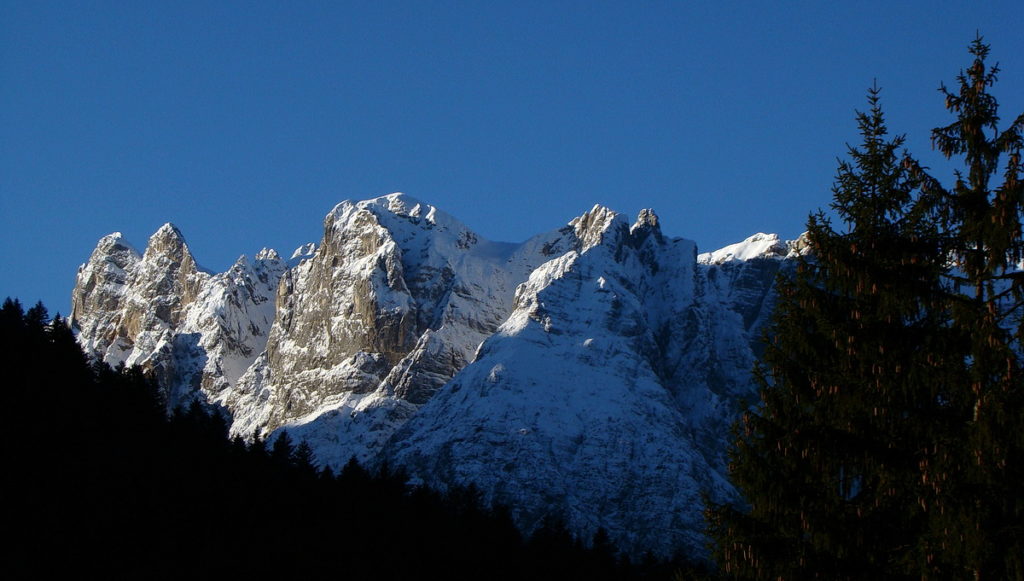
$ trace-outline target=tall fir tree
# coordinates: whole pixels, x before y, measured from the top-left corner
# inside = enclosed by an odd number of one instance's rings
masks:
[[[856,114],[862,141],[838,167],[832,209],[846,227],[838,232],[823,212],[810,217],[807,236],[813,254],[799,259],[794,277],[781,281],[769,342],[756,375],[761,386],[762,407],[745,415],[733,455],[732,478],[750,505],[746,512],[722,505],[709,511],[713,536],[717,540],[716,555],[726,575],[742,579],[859,579],[900,578],[912,568],[913,552],[905,541],[918,535],[923,524],[916,471],[941,411],[943,384],[934,384],[921,370],[944,364],[931,358],[949,339],[939,277],[945,264],[937,251],[939,240],[933,213],[921,210],[919,185],[900,157],[903,137],[889,138],[876,87],[868,92],[869,112]]]
[[[870,113],[857,115],[863,141],[838,168],[833,208],[847,229],[838,233],[822,213],[812,216],[807,227],[812,255],[800,261],[795,277],[781,282],[772,335],[758,372],[763,405],[745,415],[733,453],[732,477],[749,504],[743,509],[715,505],[707,511],[717,559],[727,577],[742,579],[1023,579],[1024,415],[1021,361],[1022,273],[1020,152],[1023,115],[999,133],[996,100],[988,93],[998,70],[984,66],[989,49],[979,38],[969,47],[975,61],[958,79],[958,92],[941,89],[957,121],[933,132],[934,143],[947,157],[962,156],[967,168],[948,191],[908,155],[897,155],[903,139],[887,140],[876,88],[869,93]],[[1005,157],[1002,184],[989,186]]]
[[[939,480],[933,494],[943,510],[934,520],[925,549],[936,570],[955,577],[981,579],[1024,579],[1024,368],[1021,363],[1024,352],[1024,246],[1021,229],[1024,194],[1021,153],[1024,113],[1018,115],[1005,130],[999,131],[998,101],[989,91],[997,79],[999,67],[986,65],[990,49],[979,35],[969,46],[972,64],[958,75],[955,89],[940,87],[947,109],[956,117],[952,124],[932,130],[932,143],[948,159],[959,159],[964,167],[956,171],[954,186],[948,189],[914,163],[909,166],[922,181],[926,200],[941,214],[946,235],[944,254],[952,258],[953,266],[946,274],[952,289],[949,298],[954,326],[963,332],[962,358],[966,377],[956,399],[963,417],[960,452],[942,467],[955,476]]]

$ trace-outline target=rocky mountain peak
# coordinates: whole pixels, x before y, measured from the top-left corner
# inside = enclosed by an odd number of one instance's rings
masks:
[[[150,237],[145,251],[132,279],[133,296],[138,299],[137,312],[128,321],[129,328],[136,332],[148,325],[143,321],[152,317],[174,327],[179,321],[184,308],[197,297],[203,276],[180,230],[171,223],[165,223]]]
[[[239,270],[246,269],[250,267],[250,262],[248,256],[244,254],[241,254],[232,265],[231,270]]]
[[[786,257],[790,251],[789,244],[781,240],[777,234],[757,233],[741,242],[727,246],[715,251],[699,255],[699,262],[706,264],[720,264],[736,260],[743,261],[755,259],[780,258]]]
[[[147,244],[147,250],[161,251],[168,250],[177,251],[186,246],[185,239],[180,230],[172,223],[169,222],[164,224],[155,232],[150,237]]]
[[[797,239],[788,242],[789,252],[788,257],[790,257],[809,254],[811,247],[810,239],[807,232],[803,232]],[[1019,267],[1024,271],[1024,260]]]
[[[115,232],[101,238],[98,242],[87,263],[82,265],[80,270],[87,268],[91,265],[96,266],[104,264],[111,264],[123,269],[139,261],[141,256],[134,246],[128,242],[121,232]]]
[[[262,248],[255,256],[255,260],[259,261],[274,260],[281,260],[281,257],[277,251],[271,248]]]
[[[88,330],[87,335],[93,338],[95,344],[89,346],[90,350],[106,346],[116,338],[116,321],[126,286],[136,265],[141,261],[141,256],[119,231],[101,238],[87,262],[79,267],[75,287],[73,291],[71,317],[72,325],[81,330]]]
[[[623,234],[628,234],[629,228],[622,216],[616,212],[597,203],[591,210],[572,220],[569,224],[573,229],[576,236],[580,243],[579,251],[584,252],[593,247],[603,243],[615,244],[620,241]],[[614,238],[606,240],[609,235]]]
[[[652,237],[659,243],[663,241],[663,236],[660,229],[659,218],[652,209],[642,209],[639,213],[637,219],[630,228],[630,233],[635,241],[635,245],[642,244],[648,237]]]
[[[296,265],[303,260],[311,258],[314,256],[317,250],[317,244],[313,242],[309,242],[295,249],[291,255],[289,261],[292,265]]]
[[[124,236],[121,232],[114,232],[101,238],[98,242],[93,254],[99,253],[108,256],[112,256],[120,252],[127,251],[138,257],[139,253],[134,247]]]
[[[659,219],[653,209],[641,209],[635,222],[631,228],[631,230],[644,229],[656,229],[660,230]]]

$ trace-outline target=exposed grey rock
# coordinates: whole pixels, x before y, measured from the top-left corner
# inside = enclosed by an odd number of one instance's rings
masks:
[[[193,398],[214,399],[234,382],[264,348],[275,305],[269,300],[286,265],[274,251],[264,249],[252,264],[243,255],[227,273],[212,275],[199,268],[179,229],[167,223],[152,235],[141,258],[117,233],[102,238],[89,261],[80,268],[72,300],[72,322],[79,330],[79,339],[85,349],[111,364],[139,365],[156,376],[172,408]]]
[[[125,240],[119,231],[100,239],[88,262],[79,267],[76,284],[72,294],[71,322],[78,329],[83,348],[90,353],[99,353],[101,357],[115,359],[118,353],[124,351],[127,340],[125,332],[120,326],[122,301],[132,273],[142,256]]]

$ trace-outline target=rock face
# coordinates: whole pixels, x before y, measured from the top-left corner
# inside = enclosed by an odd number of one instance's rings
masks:
[[[315,255],[286,273],[278,290],[276,318],[266,350],[240,381],[237,391],[225,403],[235,413],[234,432],[267,434],[286,425],[294,436],[316,442],[320,460],[339,466],[354,455],[365,461],[377,454],[390,435],[459,370],[471,360],[477,346],[499,326],[509,312],[514,289],[541,260],[534,246],[487,242],[445,213],[400,194],[357,203],[342,202],[326,216],[323,239]]]
[[[123,353],[130,348],[129,338],[121,323],[125,315],[121,308],[132,275],[142,256],[125,240],[120,231],[101,238],[88,262],[80,267],[72,297],[71,319],[80,331],[79,338],[84,349],[113,364],[124,360]]]
[[[155,371],[173,403],[198,397],[228,410],[234,434],[268,436],[281,429],[310,443],[321,462],[337,468],[353,456],[371,464],[384,460],[405,467],[415,479],[439,486],[475,483],[487,498],[510,504],[520,525],[529,530],[548,514],[556,514],[583,535],[604,526],[620,544],[634,550],[702,552],[701,491],[723,501],[736,494],[725,478],[724,451],[741,402],[754,396],[750,373],[761,332],[773,301],[772,281],[798,246],[764,234],[699,257],[694,242],[663,236],[655,213],[644,210],[634,223],[599,205],[562,228],[517,244],[488,242],[442,211],[398,193],[361,202],[342,202],[326,216],[321,244],[301,247],[287,264],[271,250],[240,260],[224,274],[210,274],[199,269],[179,232],[168,224],[155,233],[141,258],[117,233],[103,238],[79,274],[71,313],[83,346],[111,363],[140,364]]]
[[[112,364],[138,365],[155,373],[171,407],[187,403],[198,395],[214,400],[228,389],[264,348],[274,312],[273,295],[286,265],[272,249],[260,252],[252,263],[243,255],[229,271],[215,275],[200,270],[181,234],[172,224],[165,224],[151,237],[142,256],[118,233],[104,237],[79,272],[72,298],[72,323],[79,331],[79,339],[86,351]]]

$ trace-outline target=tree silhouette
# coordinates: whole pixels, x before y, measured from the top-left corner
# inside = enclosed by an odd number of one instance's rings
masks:
[[[870,112],[857,114],[862,141],[838,167],[832,207],[846,228],[837,231],[822,212],[812,216],[807,226],[812,255],[800,260],[794,277],[779,282],[779,297],[764,357],[757,371],[763,404],[745,415],[733,452],[731,474],[749,506],[711,506],[708,515],[717,558],[727,576],[740,579],[1022,578],[1021,423],[1024,417],[1020,335],[1021,291],[1016,264],[1021,258],[1020,117],[1003,133],[996,132],[996,101],[987,92],[996,75],[983,64],[989,48],[978,39],[969,48],[975,62],[959,78],[960,92],[942,91],[959,120],[934,132],[935,143],[947,156],[964,155],[968,169],[948,191],[907,154],[898,154],[904,140],[888,136],[875,87],[869,93]],[[988,185],[1002,155],[1007,157],[1003,183],[993,190]]]

